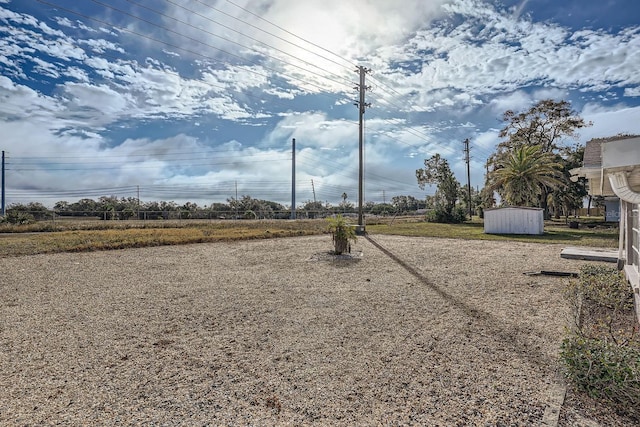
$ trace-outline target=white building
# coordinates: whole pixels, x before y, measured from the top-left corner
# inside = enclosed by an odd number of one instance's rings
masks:
[[[484,232],[488,234],[514,234],[537,235],[542,235],[544,231],[544,210],[541,208],[525,207],[500,207],[502,208],[486,209],[484,213]]]
[[[596,196],[613,197],[618,197],[620,205],[620,228],[618,258],[620,267],[624,269],[625,275],[633,287],[636,305],[636,311],[640,322],[640,274],[639,270],[640,230],[639,220],[640,210],[640,136],[620,136],[612,138],[593,140],[586,143],[583,167],[572,170],[573,180],[582,177],[587,178],[589,194]]]

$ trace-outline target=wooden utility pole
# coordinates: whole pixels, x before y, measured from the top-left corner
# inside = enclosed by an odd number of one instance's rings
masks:
[[[465,145],[464,151],[465,155],[465,159],[467,170],[467,176],[468,198],[468,202],[469,216],[471,220],[473,218],[472,201],[471,191],[470,176],[470,151],[469,144],[470,142],[468,138],[463,141]]]
[[[137,219],[140,220],[140,188],[138,184],[137,187]]]
[[[291,199],[292,197],[291,206],[291,215],[290,219],[296,219],[296,209],[295,202],[296,204],[295,195],[295,145],[296,141],[295,138],[292,138],[292,182]]]
[[[2,151],[1,168],[1,177],[2,181],[1,186],[1,195],[0,216],[4,216],[6,212],[5,207],[5,151]]]
[[[364,142],[364,116],[365,110],[370,104],[365,103],[365,92],[368,88],[365,84],[365,75],[372,70],[359,66],[356,71],[359,73],[359,82],[358,86],[359,92],[359,100],[356,104],[359,108],[359,173],[358,196],[358,226],[357,230],[358,234],[364,234],[365,228],[363,217],[363,206],[364,192],[363,188],[364,162],[363,158]]]

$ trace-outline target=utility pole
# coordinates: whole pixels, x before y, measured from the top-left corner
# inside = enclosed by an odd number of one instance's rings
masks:
[[[235,218],[237,221],[238,217],[238,203],[239,205],[238,196],[238,192],[237,179],[235,182]]]
[[[359,90],[359,101],[355,104],[359,109],[359,173],[358,196],[358,227],[356,231],[360,234],[364,234],[365,228],[363,218],[363,175],[364,166],[363,161],[364,139],[364,116],[365,110],[370,104],[365,103],[365,91],[370,88],[365,85],[365,75],[372,70],[359,65],[356,71],[359,73],[359,83],[357,87]]]
[[[468,200],[469,216],[471,220],[473,216],[471,197],[470,173],[470,151],[469,144],[470,142],[468,138],[463,141],[465,145],[464,151],[465,155],[465,159],[467,170],[467,178],[468,196]]]
[[[292,138],[292,190],[291,213],[291,217],[290,219],[294,220],[296,219],[295,194],[295,145],[296,141],[295,138]]]
[[[386,204],[385,190],[382,190],[383,202],[383,204]]]
[[[4,216],[6,211],[5,210],[5,152],[4,150],[2,151],[1,166],[2,183],[1,193],[0,214],[0,216]]]
[[[140,188],[138,184],[137,187],[137,219],[140,220]]]
[[[313,194],[314,205],[315,207],[316,199],[316,194],[315,190],[314,183],[313,179],[311,179],[312,190]]]

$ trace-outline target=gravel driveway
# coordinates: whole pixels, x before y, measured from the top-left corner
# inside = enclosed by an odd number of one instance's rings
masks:
[[[582,262],[561,259],[557,245],[417,238],[377,235],[357,240],[350,256],[330,256],[331,237],[319,236],[70,254],[43,255],[0,259],[0,425],[129,425],[133,424],[186,425],[539,425],[552,398],[550,392],[562,382],[557,355],[569,316],[562,294],[567,278],[523,275],[530,270],[578,271]]]

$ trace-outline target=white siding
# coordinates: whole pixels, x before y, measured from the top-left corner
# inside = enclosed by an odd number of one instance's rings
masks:
[[[521,208],[509,207],[505,208],[490,209],[485,211],[484,220],[484,232],[491,234],[517,234],[540,235],[544,233],[544,223],[543,210],[538,208]]]
[[[626,277],[633,289],[636,315],[640,323],[640,204],[634,204],[623,201],[625,215],[623,227],[621,227],[621,239],[624,244],[623,257],[625,262],[624,271]]]

